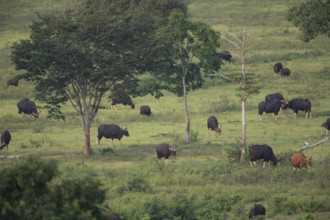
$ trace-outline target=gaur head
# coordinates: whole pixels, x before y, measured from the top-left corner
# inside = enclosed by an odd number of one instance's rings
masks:
[[[128,127],[126,127],[122,129],[122,134],[128,137],[129,135],[127,128]]]
[[[171,147],[168,149],[170,150],[170,154],[176,157],[176,149]]]

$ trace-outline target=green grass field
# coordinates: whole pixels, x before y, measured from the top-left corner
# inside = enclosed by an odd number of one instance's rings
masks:
[[[257,167],[250,167],[248,161],[238,162],[233,160],[241,139],[241,105],[236,95],[238,85],[219,79],[207,79],[204,88],[189,93],[188,97],[192,134],[192,143],[188,145],[182,143],[185,129],[182,99],[166,92],[164,97],[157,99],[150,96],[133,98],[137,108],[133,110],[120,105],[117,110],[100,110],[91,129],[91,139],[93,154],[88,157],[83,156],[83,131],[78,117],[70,105],[64,106],[66,121],[54,121],[46,118],[46,112],[41,112],[40,118],[36,120],[26,116],[18,117],[16,104],[23,96],[33,99],[33,85],[26,81],[21,81],[18,87],[6,87],[6,82],[17,73],[10,61],[10,46],[13,42],[29,37],[28,26],[35,17],[35,11],[51,13],[69,7],[74,4],[67,0],[55,1],[48,0],[28,1],[18,0],[14,1],[4,0],[0,9],[0,83],[2,87],[0,93],[0,130],[8,129],[13,136],[8,150],[4,149],[0,152],[0,164],[15,163],[15,156],[37,155],[45,159],[55,159],[59,161],[62,178],[76,178],[84,176],[100,179],[107,192],[107,204],[124,219],[159,219],[149,218],[144,214],[165,210],[187,212],[185,219],[247,219],[250,207],[255,203],[262,203],[267,210],[265,219],[280,220],[306,219],[325,220],[330,219],[330,140],[304,153],[313,158],[313,168],[294,171],[288,160],[284,159],[275,168],[271,167],[262,168],[260,160]],[[206,22],[222,35],[229,33],[237,34],[244,29],[249,32],[251,48],[247,56],[250,72],[254,73],[258,83],[262,88],[259,94],[250,97],[247,102],[247,144],[269,144],[277,156],[285,157],[302,147],[305,140],[312,144],[325,137],[325,132],[321,125],[330,115],[329,89],[330,75],[330,46],[328,37],[322,35],[307,44],[299,40],[299,31],[285,19],[288,7],[300,3],[299,0],[286,1],[282,0],[253,0],[249,1],[229,0],[191,0],[189,7],[189,14],[192,20]],[[290,109],[280,112],[278,121],[274,122],[272,115],[264,115],[261,123],[258,118],[257,104],[264,99],[264,95],[278,91],[282,93],[286,99],[301,97],[311,99],[313,119],[305,119],[305,114],[300,112],[297,119],[293,119],[293,113]],[[105,152],[110,145],[110,140],[101,139],[101,145],[96,145],[97,126],[102,123],[116,123],[122,126],[127,126],[130,136],[122,138],[122,144],[114,140],[115,152]],[[165,162],[156,160],[155,147],[163,141],[177,146],[177,157]],[[221,50],[229,50],[233,54],[235,61],[222,67],[221,72],[229,77],[240,69],[237,51],[227,42],[221,38]],[[223,130],[221,135],[208,135],[206,121],[211,113],[217,117]],[[290,78],[281,78],[273,73],[272,65],[277,62],[281,62],[292,71]],[[150,118],[139,116],[139,105],[148,104],[153,112]],[[110,103],[103,99],[103,104],[110,108]],[[193,213],[195,218],[189,217],[188,213]]]

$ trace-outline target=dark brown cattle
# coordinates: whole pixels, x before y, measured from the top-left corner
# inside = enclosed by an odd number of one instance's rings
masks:
[[[7,81],[7,88],[9,86],[13,86],[17,87],[19,82],[19,80],[17,79],[11,79]]]
[[[280,63],[275,63],[273,67],[273,68],[274,73],[278,73],[277,74],[281,71],[282,68],[283,70],[283,65]]]
[[[282,101],[280,102],[284,103],[285,101],[285,100],[282,94],[278,92],[270,94],[269,94],[265,96],[265,101],[268,102],[276,100]]]
[[[324,123],[323,122],[321,126],[325,128],[327,136],[329,134],[330,126],[330,118],[328,118]]]
[[[215,131],[219,133],[221,133],[221,128],[219,128],[218,123],[218,121],[216,117],[212,115],[208,118],[207,122],[207,126],[209,131],[212,130],[210,131]]]
[[[277,120],[277,116],[280,110],[282,105],[281,101],[277,100],[274,100],[270,101],[266,101],[268,102],[263,101],[258,104],[259,121],[263,120],[262,119],[262,115],[264,112],[267,113],[274,113],[274,118],[275,122]]]
[[[150,107],[147,105],[142,105],[140,108],[140,115],[143,115],[150,116],[152,112],[151,111]]]
[[[123,94],[117,95],[119,94],[113,94],[111,97],[111,105],[115,107],[116,111],[117,110],[116,105],[119,104],[123,104],[125,106],[129,106],[133,109],[135,109],[135,105],[132,101],[132,99],[127,95]]]
[[[283,76],[290,76],[291,72],[289,68],[282,68],[280,71],[280,75]]]
[[[157,158],[160,159],[163,157],[167,160],[171,155],[176,156],[176,149],[172,149],[170,145],[166,143],[161,143],[163,144],[159,144],[156,148],[156,150]]]
[[[249,219],[255,219],[256,216],[260,215],[264,215],[266,214],[266,210],[265,207],[260,204],[254,204],[251,209],[249,213]]]
[[[104,137],[108,139],[110,138],[112,141],[112,143],[114,139],[118,139],[120,141],[123,136],[129,136],[127,129],[123,129],[118,126],[119,125],[113,124],[108,124],[110,125],[105,124],[101,124],[98,128],[97,143],[98,146],[100,143],[101,138]]]
[[[21,100],[17,103],[18,110],[18,114],[22,114],[22,113],[30,115],[28,114],[30,114],[36,118],[40,117],[39,116],[39,113],[37,112],[37,108],[34,102],[26,98],[25,98]]]
[[[7,150],[8,150],[8,146],[11,140],[11,135],[9,131],[7,130],[6,130],[2,132],[1,137],[0,150],[1,150],[6,146],[7,146]]]
[[[299,168],[299,169],[303,167],[309,168],[308,167],[308,166],[312,166],[312,159],[311,157],[307,158],[302,152],[297,152],[299,153],[295,153],[289,157],[289,161],[290,159],[292,166],[293,164],[294,169]]]
[[[220,51],[218,54],[219,58],[225,61],[230,62],[231,62],[232,56],[229,51]]]
[[[312,107],[311,104],[310,100],[306,99],[298,98],[294,98],[284,105],[284,110],[288,108],[292,109],[294,112],[294,118],[296,118],[298,113],[298,111],[305,111],[306,115],[306,118],[310,118],[312,117],[311,108]]]
[[[267,162],[272,161],[272,162],[275,167],[277,163],[277,159],[275,156],[271,147],[263,144],[264,145],[254,145],[249,148],[250,160],[250,164],[252,167],[252,164],[256,165],[256,161],[262,159],[264,160],[263,166],[265,169],[265,162]]]

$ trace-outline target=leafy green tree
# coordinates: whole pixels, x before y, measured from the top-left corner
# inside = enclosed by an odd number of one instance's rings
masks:
[[[68,10],[63,14],[51,15],[44,15],[38,14],[38,20],[32,23],[30,39],[20,41],[12,46],[12,60],[18,70],[26,70],[20,77],[34,82],[36,98],[47,104],[43,106],[49,111],[49,116],[62,119],[66,118],[61,111],[61,106],[67,102],[71,104],[80,117],[84,133],[84,154],[88,155],[90,151],[90,127],[97,113],[105,93],[119,87],[124,91],[135,93],[138,86],[140,74],[146,71],[152,71],[153,66],[161,66],[164,60],[157,61],[156,57],[161,53],[165,45],[159,45],[154,39],[155,30],[166,23],[166,19],[173,8],[179,8],[186,12],[186,6],[178,0],[165,0],[161,1],[151,0],[88,0],[74,9]]]
[[[25,159],[19,159],[16,164],[9,166],[10,165],[2,166],[0,172],[0,219],[22,220],[49,219],[59,220],[68,219],[103,219],[103,214],[101,210],[103,202],[105,198],[105,191],[101,188],[101,184],[97,181],[89,178],[83,179],[66,179],[62,180],[56,179],[59,175],[57,164],[54,160],[47,161],[34,157],[29,157]]]
[[[291,7],[287,15],[287,19],[300,29],[302,33],[302,40],[306,42],[316,38],[319,34],[327,34],[330,38],[330,24],[329,26],[330,20],[330,0],[309,0],[306,2],[300,3],[299,5]]]
[[[203,74],[208,74],[219,69],[220,65],[220,61],[215,50],[219,47],[219,35],[207,25],[203,23],[189,21],[185,14],[178,10],[173,10],[169,18],[168,24],[160,30],[159,35],[161,41],[168,45],[167,54],[163,54],[167,62],[166,69],[163,69],[158,73],[156,82],[163,87],[160,87],[169,91],[180,97],[182,96],[184,101],[184,109],[186,128],[184,141],[189,144],[190,134],[190,118],[188,108],[188,102],[187,95],[190,90],[201,88],[204,82],[203,78]]]

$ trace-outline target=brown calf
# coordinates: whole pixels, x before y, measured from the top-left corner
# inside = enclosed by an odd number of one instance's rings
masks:
[[[312,161],[311,163],[312,158],[311,157],[307,158],[302,152],[297,152],[299,153],[295,153],[289,157],[289,159],[291,162],[294,168],[294,169],[299,168],[305,167],[308,168],[308,164],[310,166],[312,166]]]

